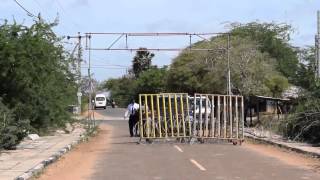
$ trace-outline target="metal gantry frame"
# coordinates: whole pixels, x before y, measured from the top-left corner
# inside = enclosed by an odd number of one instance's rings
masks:
[[[210,40],[204,36],[226,35],[229,37],[230,33],[198,33],[176,32],[156,32],[152,33],[148,32],[108,32],[102,33],[104,32],[89,32],[84,34],[86,35],[84,36],[88,37],[86,43],[86,50],[96,50],[117,51],[147,51],[145,50],[152,51],[181,51],[186,49],[184,48],[146,48],[142,49],[138,48],[129,48],[128,43],[128,37],[154,37],[175,36],[183,36],[189,39],[189,50],[194,51],[227,51],[228,47],[229,46],[225,47],[210,49],[204,48],[192,48],[192,39],[193,37],[197,37],[205,41],[209,41]],[[91,37],[95,36],[96,35],[113,36],[117,36],[115,40],[111,42],[108,46],[102,48],[100,47],[89,47],[88,42]],[[123,48],[113,48],[114,45],[122,39],[126,40],[125,41],[125,47]]]
[[[82,35],[78,34],[77,36],[70,36],[66,37],[69,39],[73,38],[77,38],[79,42],[78,41],[79,50],[78,55],[81,56],[81,39],[85,37],[85,50],[88,51],[88,74],[90,86],[89,100],[88,113],[88,120],[94,120],[94,114],[92,105],[91,101],[93,92],[91,74],[91,51],[152,51],[183,51],[187,49],[190,51],[217,51],[226,52],[227,56],[227,94],[230,95],[232,94],[231,89],[231,81],[230,58],[230,33],[209,32],[203,33],[176,32],[89,32]],[[189,44],[188,48],[129,48],[128,43],[128,37],[146,37],[150,37],[177,36],[189,38]],[[192,48],[192,38],[197,37],[205,41],[210,41],[206,36],[223,36],[221,35],[227,36],[227,43],[226,47],[212,48],[213,49],[207,48]],[[97,35],[112,36],[117,36],[117,38],[113,41],[106,47],[92,47],[91,43],[93,36]],[[125,48],[113,48],[115,44],[121,40],[121,39],[125,39]],[[81,57],[78,57],[78,68],[81,69],[81,65],[80,63]]]
[[[181,32],[87,32],[85,34],[86,40],[85,46],[85,50],[91,51],[132,51],[182,51],[187,49],[190,51],[217,51],[226,52],[227,56],[227,94],[230,95],[232,94],[231,89],[231,81],[230,58],[230,33],[212,32],[197,33]],[[189,38],[189,44],[188,48],[129,48],[128,43],[128,37],[163,37],[166,36],[177,36]],[[208,36],[223,36],[221,35],[227,36],[227,43],[225,47],[213,48],[212,49],[208,48],[192,48],[192,38],[197,37],[205,41],[209,41]],[[115,40],[111,42],[108,46],[104,47],[91,47],[91,42],[92,38],[97,35],[110,36],[117,36]],[[125,40],[125,48],[114,48],[114,45],[123,39]],[[89,70],[90,68],[90,61],[89,63]]]

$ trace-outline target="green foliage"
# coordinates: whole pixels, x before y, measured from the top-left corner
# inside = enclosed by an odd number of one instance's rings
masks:
[[[51,29],[57,23],[48,24],[39,20],[29,27],[17,24],[13,24],[3,23],[0,27],[0,95],[3,99],[3,103],[10,109],[12,109],[14,116],[14,122],[12,126],[18,127],[17,129],[13,127],[8,127],[4,133],[13,141],[18,142],[11,135],[18,129],[22,129],[26,131],[31,129],[44,132],[50,127],[64,126],[65,122],[70,121],[70,115],[66,110],[69,104],[74,104],[76,87],[73,75],[69,70],[70,61],[60,42],[60,37],[59,39]],[[17,139],[18,141],[22,138],[18,135]]]
[[[12,128],[8,128],[10,125],[14,120],[14,118],[12,112],[0,101],[0,140],[0,149],[5,148],[5,149],[9,149],[12,145],[16,144],[17,140],[17,137],[13,134],[17,134],[15,133],[10,133],[8,134],[5,132]]]
[[[146,48],[139,48],[139,51],[136,52],[136,54],[133,59],[132,64],[132,71],[135,77],[138,78],[141,72],[142,72],[150,68],[151,68],[152,59],[154,56],[154,54],[146,50]]]
[[[297,72],[297,76],[295,84],[297,84],[301,87],[307,90],[313,91],[314,88],[316,84],[315,73],[316,68],[315,67],[315,48],[313,47],[306,47],[308,48],[301,49],[300,52],[300,58],[302,62],[300,63],[299,64]]]
[[[289,82],[295,82],[296,74],[298,67],[298,58],[297,51],[293,48],[292,48],[288,42],[290,39],[290,34],[292,30],[291,26],[286,24],[264,23],[252,22],[244,25],[234,24],[232,26],[232,36],[237,36],[250,38],[253,40],[258,42],[261,52],[267,52],[270,56],[276,60],[277,64],[277,70],[283,74],[284,76],[288,78]]]
[[[295,109],[295,113],[289,116],[286,120],[282,122],[282,124],[280,128],[284,134],[286,136],[294,140],[298,140],[305,141],[311,143],[320,143],[320,130],[319,132],[320,126],[320,99],[310,95],[301,98],[298,105]]]
[[[105,82],[103,87],[111,91],[111,98],[114,99],[117,104],[122,107],[126,107],[130,102],[131,98],[138,99],[138,94],[143,93],[157,93],[166,91],[166,86],[167,68],[158,68],[154,67],[152,68],[141,72],[138,78],[135,78],[131,76],[125,76],[121,78],[114,79],[110,79]]]
[[[226,52],[217,51],[211,52],[190,52],[186,50],[179,55],[173,62],[169,71],[168,78],[168,86],[171,91],[186,92],[192,94],[196,92],[209,93],[216,93],[225,94],[227,85],[227,72],[228,64]],[[254,94],[259,95],[270,95],[271,93],[270,89],[265,85],[266,78],[277,74],[274,59],[269,56],[268,53],[263,53],[258,49],[259,45],[258,43],[250,39],[243,37],[232,37],[231,41],[230,62],[231,77],[232,89],[244,95],[250,95]],[[202,41],[192,46],[195,48],[208,48],[217,49],[220,47],[224,47],[227,43],[227,39],[224,35],[219,37],[213,38],[208,42]]]
[[[123,77],[115,79],[110,79],[105,82],[104,88],[107,88],[111,93],[111,98],[115,101],[117,105],[121,107],[125,107],[129,104],[130,100],[131,99],[136,97],[137,96],[135,92],[136,86],[136,81],[133,77],[127,76],[123,76]]]
[[[304,89],[304,93],[296,100],[297,104],[294,109],[292,114],[287,117],[281,124],[280,129],[284,135],[291,139],[296,140],[305,141],[311,143],[320,143],[320,85],[320,80],[315,78],[315,51],[314,47],[308,47],[300,50],[300,54],[301,62],[298,67],[297,76],[295,84],[297,84]]]
[[[152,66],[152,59],[154,56],[154,54],[148,51],[144,48],[140,48],[140,52],[139,50],[134,57],[132,63],[132,74],[127,75],[120,78],[112,79],[107,80],[102,87],[108,89],[111,93],[111,98],[114,99],[118,106],[122,107],[126,107],[130,102],[131,98],[138,99],[138,93],[149,93],[164,92],[166,85],[166,79],[167,67],[161,68],[157,68],[156,66]]]
[[[272,96],[275,97],[281,97],[281,93],[289,87],[289,85],[288,80],[284,77],[276,74],[272,76],[267,79],[265,85],[269,88],[272,93]]]
[[[212,68],[215,63],[220,63],[220,61],[215,61],[215,59],[209,59],[212,61],[208,61],[208,58],[202,56],[202,54],[196,52],[192,52],[184,51],[179,56],[175,58],[169,70],[168,75],[168,85],[169,91],[174,92],[186,92],[192,94],[196,92],[207,92],[209,87],[211,86],[213,91],[218,91],[223,90],[225,86],[224,82],[219,80],[223,78],[223,69]],[[209,75],[214,73],[220,75],[218,76]]]
[[[5,149],[13,149],[16,144],[26,135],[26,129],[29,125],[29,121],[24,119],[19,119],[17,120],[14,115],[12,110],[11,110],[3,104],[1,98],[0,100],[0,149],[4,148]]]
[[[136,94],[143,93],[156,93],[165,92],[166,90],[166,75],[167,71],[166,67],[162,68],[152,68],[141,73],[139,77],[136,81],[137,85],[135,90]]]

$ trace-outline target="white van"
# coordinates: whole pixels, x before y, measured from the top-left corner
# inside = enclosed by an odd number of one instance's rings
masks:
[[[95,109],[100,108],[102,108],[106,109],[107,101],[106,96],[103,94],[96,94],[95,99],[95,103],[94,101],[95,105]]]
[[[200,114],[198,113],[205,114],[206,110],[206,96],[202,96],[202,107],[200,112],[200,97],[196,97],[196,107],[195,111],[196,115]],[[189,96],[190,109],[193,113],[194,109],[194,97],[191,97]],[[208,99],[207,103],[208,101],[207,114],[210,115],[211,113],[211,107],[212,105],[209,99]]]

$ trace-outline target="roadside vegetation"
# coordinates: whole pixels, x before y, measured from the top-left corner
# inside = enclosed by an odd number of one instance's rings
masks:
[[[122,107],[126,107],[129,103],[132,98],[138,99],[138,93],[150,93],[165,92],[166,90],[167,73],[168,69],[167,67],[162,67],[160,68],[156,66],[152,65],[152,59],[154,56],[154,54],[147,51],[143,51],[143,48],[140,49],[142,50],[137,52],[132,62],[132,69],[129,70],[129,73],[120,78],[112,79],[108,80],[102,84],[102,88],[105,88],[111,91],[111,98],[115,100],[118,106]]]
[[[51,23],[45,23],[40,18],[30,26],[26,26],[15,22],[11,23],[6,21],[0,25],[0,148],[11,149],[29,133],[34,133],[45,134],[49,131],[58,127],[63,127],[65,123],[71,120],[70,114],[67,111],[69,105],[74,104],[75,98],[76,87],[74,74],[71,72],[72,60],[64,49],[60,38],[53,32],[52,28],[57,25],[57,22]]]
[[[230,24],[231,41],[230,48],[230,64],[232,84],[232,93],[247,96],[257,95],[264,96],[281,97],[284,90],[293,85],[305,90],[299,96],[297,100],[293,101],[294,106],[289,116],[277,124],[276,129],[285,136],[292,139],[306,141],[314,143],[320,142],[320,136],[319,132],[320,126],[319,112],[320,102],[319,81],[314,77],[315,67],[314,47],[293,47],[290,43],[290,35],[293,31],[290,25],[284,24],[251,22],[247,24]],[[120,78],[107,80],[102,86],[110,90],[112,98],[122,107],[126,106],[131,98],[137,98],[139,93],[180,92],[185,92],[192,94],[196,92],[201,93],[211,93],[226,94],[227,80],[227,56],[225,51],[210,51],[206,52],[190,51],[187,48],[174,58],[170,67],[164,67],[160,68],[152,65],[153,54],[147,51],[141,51],[137,53],[132,62],[132,68],[129,73]],[[208,41],[201,41],[192,45],[193,48],[207,48],[218,49],[222,47],[227,47],[227,38],[224,34],[220,36],[213,37]]]

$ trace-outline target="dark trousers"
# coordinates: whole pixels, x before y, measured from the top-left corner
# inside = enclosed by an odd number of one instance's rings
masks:
[[[134,133],[138,133],[137,132],[133,132],[133,129],[135,125],[137,122],[137,116],[135,115],[130,115],[129,118],[129,130],[131,138],[133,135],[134,137]],[[137,129],[135,130],[137,131]]]

